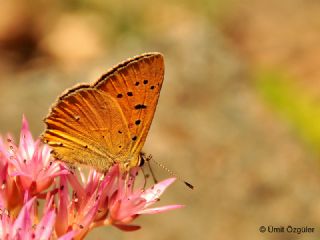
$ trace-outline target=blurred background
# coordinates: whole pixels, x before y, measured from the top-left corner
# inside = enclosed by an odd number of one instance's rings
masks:
[[[140,217],[135,223],[142,225],[142,229],[136,232],[126,233],[110,227],[100,228],[90,234],[87,239],[222,239],[320,239],[320,66],[320,2],[313,0],[242,0],[203,0],[197,1],[187,0],[163,1],[61,0],[1,1],[0,16],[0,134],[11,132],[17,137],[20,130],[22,114],[27,116],[34,136],[38,136],[44,129],[43,119],[46,115],[50,106],[65,89],[81,82],[92,82],[108,69],[122,60],[149,51],[158,51],[164,53],[166,66],[165,80],[157,110],[144,150],[195,185],[195,190],[191,191],[178,181],[169,188],[159,204],[178,203],[185,204],[187,208],[157,215]],[[259,233],[260,225],[308,227],[315,227],[315,232],[302,234],[274,233]],[[159,179],[169,177],[164,170],[155,167]]]

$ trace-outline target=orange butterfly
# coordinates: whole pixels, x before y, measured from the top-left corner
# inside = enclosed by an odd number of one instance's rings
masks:
[[[43,141],[52,147],[54,157],[70,164],[82,164],[91,166],[100,171],[107,171],[113,164],[119,164],[122,171],[127,171],[131,168],[142,164],[143,159],[141,155],[141,151],[147,136],[155,111],[164,77],[164,63],[163,56],[159,53],[146,53],[123,62],[110,70],[94,83],[90,85],[79,85],[69,90],[58,99],[45,119],[46,129],[42,136]]]

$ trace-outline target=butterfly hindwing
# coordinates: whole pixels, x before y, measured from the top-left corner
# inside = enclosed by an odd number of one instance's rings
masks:
[[[115,163],[120,155],[123,156],[131,147],[127,123],[119,106],[113,98],[106,93],[95,89],[85,88],[76,91],[62,98],[52,109],[51,113],[45,120],[47,127],[43,137],[48,144],[53,147],[55,157],[64,161],[71,163],[77,163],[90,165],[99,170],[105,170]]]

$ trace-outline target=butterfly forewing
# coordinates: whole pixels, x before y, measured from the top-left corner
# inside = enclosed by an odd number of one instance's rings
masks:
[[[97,88],[107,92],[115,98],[116,98],[126,118],[133,146],[131,150],[132,154],[138,154],[141,150],[145,141],[154,115],[160,92],[164,75],[164,62],[161,54],[146,54],[137,59],[128,62],[122,66],[113,70],[112,74],[107,74],[98,81],[96,85]]]
[[[54,148],[54,153],[55,157],[64,161],[71,163],[80,163],[93,166],[97,169],[102,171],[106,170],[126,153],[131,147],[130,145],[129,134],[126,121],[120,108],[116,101],[106,93],[94,89],[87,88],[76,91],[66,96],[53,107],[51,113],[46,119],[47,129],[42,137]]]

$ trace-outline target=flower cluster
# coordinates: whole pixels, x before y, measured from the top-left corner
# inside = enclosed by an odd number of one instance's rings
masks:
[[[130,223],[141,214],[152,214],[183,207],[179,205],[173,205],[150,208],[151,205],[158,201],[160,196],[168,186],[174,182],[174,178],[167,179],[147,189],[136,187],[134,185],[139,169],[134,167],[129,173],[121,173],[117,165],[113,166],[107,173],[103,174],[91,169],[87,176],[81,171],[73,172],[63,163],[51,158],[49,147],[38,140],[34,141],[28,127],[27,121],[24,117],[22,127],[19,145],[15,144],[13,139],[9,134],[4,140],[0,135],[0,239],[6,240],[13,239],[83,239],[94,228],[101,226],[113,226],[124,231],[135,231],[141,227]]]

